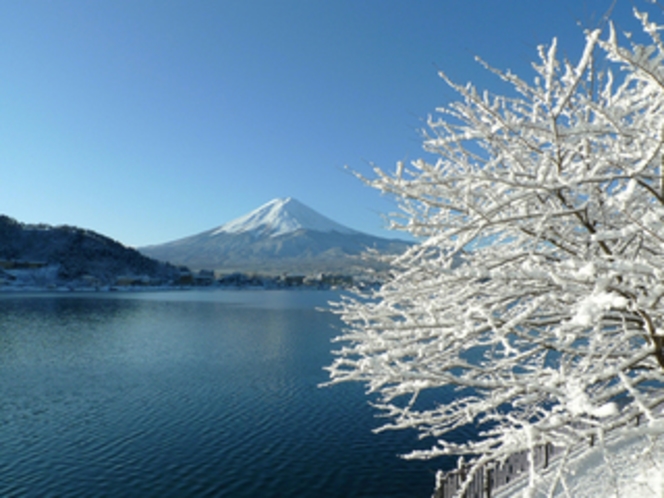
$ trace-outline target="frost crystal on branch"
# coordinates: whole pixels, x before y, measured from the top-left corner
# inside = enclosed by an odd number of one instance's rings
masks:
[[[547,443],[575,450],[592,438],[601,443],[607,431],[629,433],[636,415],[661,430],[659,405],[664,401],[664,149],[664,48],[657,27],[644,14],[636,13],[652,44],[621,46],[613,27],[604,38],[599,31],[586,32],[586,48],[576,64],[558,59],[556,43],[540,48],[533,85],[514,75],[488,68],[515,89],[515,97],[493,96],[443,78],[458,94],[459,100],[443,108],[429,122],[423,148],[437,157],[436,162],[414,161],[409,167],[399,164],[394,175],[377,168],[373,179],[363,179],[372,186],[397,197],[408,221],[398,227],[423,240],[393,262],[392,276],[380,289],[337,303],[336,310],[348,327],[337,340],[342,344],[330,369],[331,382],[364,381],[389,420],[382,429],[414,428],[435,441],[429,450],[411,452],[410,458],[462,455],[470,464],[467,483],[483,464]],[[470,426],[481,429],[481,438],[460,445],[445,438],[451,431]],[[430,400],[446,386],[456,386],[457,394]]]

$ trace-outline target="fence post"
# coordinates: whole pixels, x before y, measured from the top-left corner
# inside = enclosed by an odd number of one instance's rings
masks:
[[[460,486],[460,476],[459,471],[458,469],[454,471],[454,493],[456,494]]]
[[[491,498],[492,488],[492,473],[493,475],[492,469],[487,466],[485,468],[485,492],[486,498]]]

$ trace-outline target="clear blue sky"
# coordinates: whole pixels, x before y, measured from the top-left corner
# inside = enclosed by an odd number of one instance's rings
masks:
[[[344,165],[368,174],[370,161],[389,169],[399,160],[409,161],[423,156],[419,132],[428,114],[455,96],[436,75],[441,68],[458,82],[472,81],[482,88],[494,89],[497,82],[472,59],[477,54],[498,68],[511,69],[528,77],[537,46],[558,36],[561,47],[573,58],[579,55],[584,41],[578,22],[592,27],[611,5],[613,0],[127,0],[67,1],[7,0],[0,3],[0,212],[25,222],[75,225],[96,230],[131,246],[165,242],[218,226],[276,197],[291,196],[343,224],[378,235],[389,235],[379,213],[394,210],[394,203],[361,183],[343,169]],[[618,0],[613,16],[619,25],[633,28],[630,0]]]

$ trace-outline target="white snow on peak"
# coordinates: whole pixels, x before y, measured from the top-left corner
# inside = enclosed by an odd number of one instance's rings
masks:
[[[302,229],[324,232],[336,232],[344,234],[353,234],[358,232],[333,221],[294,199],[289,197],[275,199],[247,214],[225,224],[212,231],[210,235],[213,236],[222,233],[238,233],[255,232],[260,235],[272,237],[290,233]]]

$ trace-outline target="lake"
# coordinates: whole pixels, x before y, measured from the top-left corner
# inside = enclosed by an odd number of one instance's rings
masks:
[[[315,310],[339,294],[325,291],[204,290],[123,293],[0,294],[0,496],[255,497],[429,497],[433,490],[435,469],[453,462],[408,462],[397,457],[415,447],[427,447],[411,432],[374,433],[370,431],[381,424],[360,385],[347,384],[319,389],[328,376],[323,367],[331,363],[332,339],[342,324],[335,315]]]

